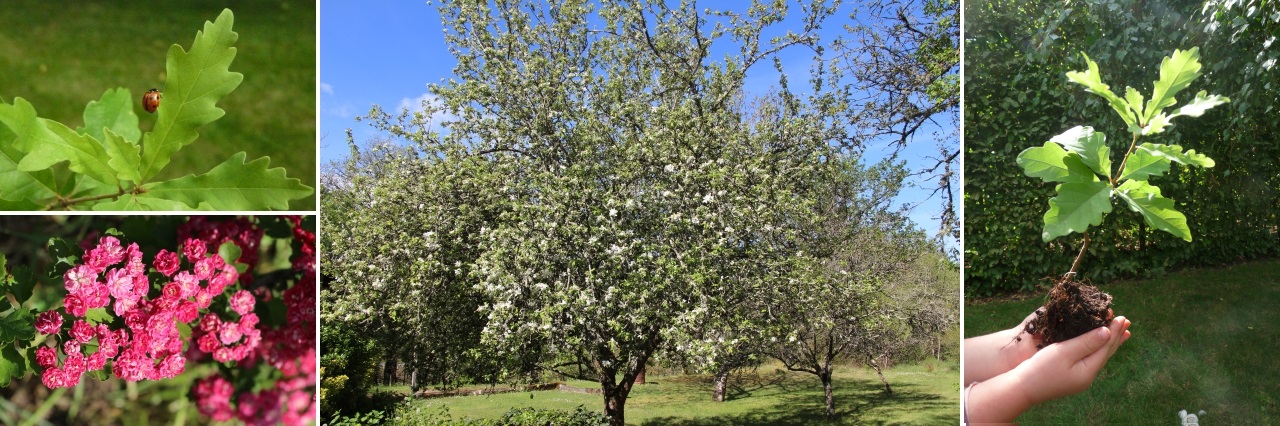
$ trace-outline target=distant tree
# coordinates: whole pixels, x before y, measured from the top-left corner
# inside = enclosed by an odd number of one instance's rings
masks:
[[[937,237],[959,240],[961,231],[953,185],[958,182],[959,152],[958,138],[960,93],[959,74],[960,52],[959,2],[955,0],[882,0],[863,4],[850,15],[852,23],[845,25],[848,35],[834,42],[836,78],[849,77],[848,95],[851,106],[846,119],[852,131],[845,145],[861,150],[868,144],[891,143],[896,155],[909,145],[933,142],[937,150],[932,164],[910,172],[914,175],[930,177],[938,183],[932,194],[941,198],[942,209]],[[921,132],[931,123],[941,130],[930,133]]]
[[[861,350],[889,339],[896,339],[900,328],[895,302],[884,295],[884,290],[896,277],[907,269],[927,246],[922,234],[914,230],[902,215],[889,209],[888,204],[900,188],[903,171],[899,165],[885,163],[868,169],[848,168],[840,184],[832,186],[832,191],[822,204],[825,221],[807,232],[807,251],[813,253],[810,268],[797,270],[793,285],[783,290],[789,293],[775,299],[772,311],[780,328],[791,331],[789,336],[773,345],[772,352],[789,370],[815,374],[823,385],[828,419],[835,417],[834,368],[841,361],[857,359]]]
[[[953,263],[935,251],[919,247],[915,259],[884,282],[880,289],[881,299],[879,305],[881,318],[858,335],[852,348],[853,358],[876,371],[887,393],[893,393],[892,388],[882,371],[893,363],[920,359],[922,355],[940,357],[942,345],[940,340],[949,328],[958,324],[959,275]]]

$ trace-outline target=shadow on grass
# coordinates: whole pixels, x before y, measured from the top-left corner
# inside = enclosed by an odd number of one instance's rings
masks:
[[[787,375],[780,370],[776,370],[773,374],[765,375],[757,374],[744,374],[734,377],[730,380],[729,389],[726,393],[725,398],[727,402],[752,396],[754,392],[773,387],[779,388],[790,391],[787,387],[789,381]]]
[[[894,394],[886,394],[878,382],[870,380],[844,381],[836,389],[836,423],[847,424],[954,424],[958,420],[952,413],[958,412],[954,403],[915,384],[894,385]],[[772,397],[778,402],[771,406],[753,410],[747,413],[722,415],[692,419],[669,416],[650,419],[640,424],[647,426],[670,425],[690,426],[735,425],[807,425],[825,422],[825,400],[821,388],[812,386],[800,387],[801,381],[778,375],[775,381],[758,387],[777,386],[786,390],[785,394]],[[901,418],[901,413],[936,412],[932,416],[905,421],[899,420],[884,420]],[[770,378],[756,378],[766,380]]]

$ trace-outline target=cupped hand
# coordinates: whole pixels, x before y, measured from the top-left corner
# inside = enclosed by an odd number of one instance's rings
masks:
[[[1073,394],[1086,390],[1109,359],[1130,336],[1128,329],[1131,322],[1122,316],[1114,318],[1108,326],[1099,328],[1067,341],[1053,344],[1040,350],[1010,372],[1016,375],[1023,391],[1031,403],[1035,404]]]

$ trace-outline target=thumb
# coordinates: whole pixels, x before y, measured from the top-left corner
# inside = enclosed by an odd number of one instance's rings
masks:
[[[1073,362],[1079,361],[1103,348],[1109,340],[1110,336],[1110,330],[1104,326],[1076,337],[1065,342],[1059,343],[1058,355]]]

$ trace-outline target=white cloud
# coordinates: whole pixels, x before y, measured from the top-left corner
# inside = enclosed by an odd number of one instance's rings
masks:
[[[329,84],[321,82],[320,86],[321,92],[325,94],[332,95],[334,95],[334,91],[332,86]]]
[[[416,98],[403,98],[399,104],[399,110],[403,110],[407,109],[411,112],[419,112],[424,110],[424,103],[433,105],[434,106],[439,106],[440,102],[437,97],[429,93],[425,93]]]
[[[345,103],[335,107],[331,107],[327,108],[327,112],[332,115],[337,116],[343,118],[352,118],[354,115],[354,108],[349,104]]]
[[[399,102],[398,110],[407,110],[413,113],[425,111],[424,104],[428,104],[438,108],[443,103],[434,95],[429,93],[425,93],[415,98],[404,98]],[[456,115],[443,111],[438,111],[431,117],[431,121],[434,127],[438,128],[441,123],[458,120]]]

